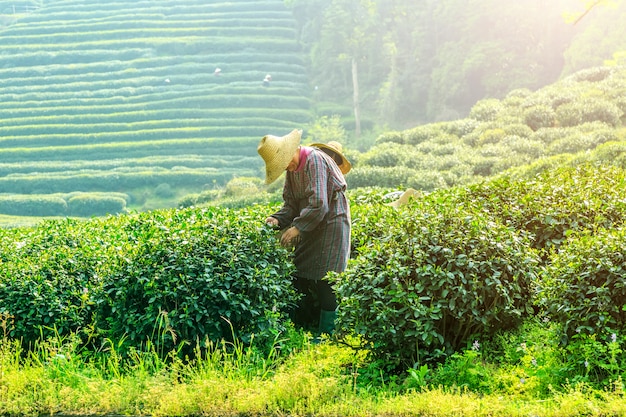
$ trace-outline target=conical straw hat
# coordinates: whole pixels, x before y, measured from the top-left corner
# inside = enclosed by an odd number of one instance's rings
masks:
[[[280,136],[267,135],[262,138],[258,146],[257,151],[264,161],[266,166],[266,175],[265,184],[272,184],[286,169],[293,157],[300,144],[302,130],[295,129],[286,135],[279,137]]]
[[[311,144],[310,146],[319,148],[330,155],[335,161],[343,174],[346,175],[351,169],[351,164],[348,160],[342,153],[342,146],[339,142],[331,141],[326,144],[318,143]]]

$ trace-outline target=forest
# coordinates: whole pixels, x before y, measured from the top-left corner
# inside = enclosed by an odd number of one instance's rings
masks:
[[[363,129],[376,125],[380,128],[402,129],[426,123],[464,118],[477,101],[487,98],[502,98],[511,91],[520,88],[534,90],[552,83],[579,70],[600,65],[624,55],[618,52],[626,50],[626,30],[622,24],[626,10],[625,2],[588,2],[573,0],[558,0],[554,1],[530,0],[521,2],[492,0],[462,1],[360,0],[286,0],[297,20],[299,39],[309,53],[311,82],[319,88],[315,91],[316,104],[321,111],[338,103],[361,108]],[[358,95],[354,91],[358,80]]]

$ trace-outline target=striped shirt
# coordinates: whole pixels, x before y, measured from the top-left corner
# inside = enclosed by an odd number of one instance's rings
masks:
[[[300,232],[301,238],[294,251],[294,261],[297,277],[315,280],[323,278],[328,271],[341,272],[345,270],[350,253],[350,239],[351,225],[349,203],[345,195],[346,183],[343,175],[334,161],[322,151],[316,148],[307,148],[304,153],[305,159],[303,166],[293,172],[287,171],[283,193],[284,204],[280,210],[271,216],[278,219],[281,230],[294,225]]]

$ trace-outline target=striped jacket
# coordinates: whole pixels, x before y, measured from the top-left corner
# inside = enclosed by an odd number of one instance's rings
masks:
[[[300,232],[301,238],[294,251],[294,261],[297,277],[315,280],[323,278],[328,271],[341,272],[345,270],[350,253],[350,240],[351,224],[349,203],[345,195],[346,183],[343,175],[333,160],[322,151],[312,147],[301,171],[287,172],[283,192],[284,203],[281,209],[271,216],[278,219],[281,230],[294,225]]]

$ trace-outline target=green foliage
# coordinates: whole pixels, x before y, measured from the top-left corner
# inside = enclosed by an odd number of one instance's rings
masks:
[[[592,230],[598,227],[611,227],[620,223],[625,202],[622,196],[623,185],[626,181],[626,172],[616,167],[586,164],[570,168],[559,167],[545,172],[530,180],[514,180],[505,176],[485,183],[472,185],[468,187],[456,197],[458,204],[480,207],[496,219],[520,231],[531,233],[533,247],[543,252],[545,257],[548,251],[561,245],[570,233],[581,230]]]
[[[524,169],[517,169],[528,164],[534,164],[527,172],[537,173],[542,168],[552,167],[557,159],[574,164],[597,159],[591,151],[605,142],[624,140],[624,135],[616,128],[621,125],[624,112],[620,99],[626,90],[624,70],[597,70],[606,76],[594,78],[591,82],[582,73],[580,80],[573,76],[534,92],[527,90],[514,91],[506,100],[486,99],[476,103],[469,118],[448,122],[431,123],[400,131],[393,131],[379,135],[376,145],[362,155],[356,167],[360,168],[384,166],[406,167],[417,171],[411,178],[395,183],[381,171],[381,186],[392,187],[408,186],[430,190],[474,183],[488,177],[512,170],[519,174]],[[574,115],[567,123],[561,124],[559,116]],[[355,181],[354,184],[373,186],[377,183]],[[617,157],[613,162],[619,166],[621,160]],[[543,162],[542,158],[560,156]],[[437,171],[422,175],[422,171]]]
[[[547,105],[539,104],[528,108],[524,110],[524,121],[534,132],[542,128],[549,128],[554,127],[556,120],[556,114],[552,107]]]
[[[273,340],[275,333],[284,330],[285,312],[295,301],[296,295],[289,278],[293,268],[287,251],[278,245],[272,230],[262,226],[258,210],[251,208],[235,211],[214,208],[160,211],[80,221],[48,221],[31,228],[4,230],[0,256],[2,260],[0,275],[0,313],[15,317],[8,335],[29,344],[55,334],[64,335],[77,333],[87,342],[97,345],[106,338],[118,342],[125,351],[152,343],[162,352],[199,343],[204,346],[208,343],[234,337],[250,341],[254,336],[262,343]]]
[[[454,353],[447,358],[444,363],[438,365],[436,370],[434,371],[431,383],[435,386],[444,386],[449,387],[456,392],[463,392],[468,391],[479,393],[489,393],[491,390],[490,384],[493,378],[492,374],[493,370],[483,360],[481,356],[479,344],[475,343],[474,348],[465,350],[461,353]]]
[[[111,224],[110,220],[89,223],[73,220],[47,221],[32,229],[14,229],[3,232],[3,243],[1,247],[2,267],[0,275],[0,312],[10,314],[14,319],[8,335],[14,339],[21,339],[27,346],[42,338],[50,337],[56,334],[66,335],[72,332],[79,333],[87,339],[95,324],[98,306],[103,301],[102,280],[107,274],[119,241],[115,241],[116,234],[110,234],[105,241],[100,232]]]
[[[325,143],[332,141],[336,141],[340,143],[345,143],[347,135],[346,131],[341,121],[341,116],[337,114],[330,116],[322,116],[317,118],[306,130],[306,140],[310,142]]]
[[[544,317],[534,317],[528,319],[518,328],[512,331],[500,333],[493,340],[487,341],[480,347],[484,358],[489,358],[490,363],[498,365],[498,369],[491,374],[492,383],[490,387],[493,392],[505,393],[509,395],[519,395],[534,399],[541,398],[547,398],[554,393],[554,387],[566,385],[576,374],[568,372],[565,368],[566,362],[561,345],[559,325],[548,320]]]
[[[288,278],[293,268],[286,251],[278,246],[272,230],[261,226],[258,211],[253,209],[234,211],[207,208],[193,210],[189,209],[167,212],[156,212],[131,218],[125,228],[132,248],[123,257],[103,286],[109,302],[102,314],[107,324],[107,335],[114,340],[127,340],[130,346],[138,346],[159,336],[158,344],[167,352],[181,343],[202,344],[234,336],[248,342],[255,335],[264,341],[274,332],[284,330],[280,315],[295,302],[295,292]]]
[[[542,275],[543,279],[540,286],[539,301],[550,317],[562,324],[566,337],[571,338],[576,334],[597,335],[603,337],[623,331],[623,324],[626,318],[626,289],[623,279],[625,272],[623,247],[626,242],[626,228],[620,226],[613,229],[592,228],[588,233],[582,233],[570,239],[551,255]]]
[[[345,273],[332,277],[341,305],[338,316],[342,330],[355,332],[363,337],[374,355],[398,366],[433,361],[460,348],[474,335],[490,333],[515,326],[531,309],[531,284],[535,276],[538,259],[525,239],[500,223],[485,218],[479,210],[460,207],[443,193],[434,193],[398,211],[386,206],[364,206],[355,211],[360,221],[361,232],[355,232],[358,242],[363,242]],[[369,235],[367,243],[357,236],[365,233]],[[370,214],[359,214],[362,209]]]
[[[46,195],[26,196],[22,195],[6,195],[0,197],[0,213],[11,215],[30,216],[64,216],[68,214],[68,206],[66,201],[62,198],[58,196]]]
[[[192,0],[184,4],[169,2],[142,7],[126,0],[106,9],[96,2],[69,2],[60,9],[37,1],[37,12],[28,14],[27,22],[12,11],[24,2],[7,5],[5,12],[18,20],[1,31],[3,54],[0,58],[0,77],[7,85],[0,93],[0,118],[4,121],[0,150],[1,172],[22,174],[14,179],[2,174],[4,192],[19,194],[106,190],[131,192],[141,189],[158,190],[159,184],[168,183],[175,190],[194,187],[199,189],[215,180],[222,186],[238,171],[241,175],[254,175],[262,162],[254,150],[262,134],[309,123],[311,119],[311,103],[304,57],[297,42],[293,18],[281,0],[259,1],[252,12],[249,4]],[[260,83],[270,67],[274,78],[271,88],[264,88]],[[228,174],[211,174],[212,170],[227,165]],[[138,170],[137,159],[152,159]],[[207,164],[190,161],[193,157],[207,159]],[[212,73],[217,66],[223,70],[219,77]],[[64,169],[51,165],[57,160]],[[30,166],[14,167],[25,162]]]
[[[84,217],[98,216],[119,214],[126,211],[126,200],[119,197],[104,196],[88,194],[83,194],[81,195],[70,197],[67,203],[69,215],[73,216]]]
[[[173,196],[174,192],[171,186],[167,183],[162,183],[158,185],[154,191],[154,193],[158,196],[162,198],[168,198]]]
[[[612,126],[617,126],[620,122],[623,112],[619,107],[610,101],[596,98],[591,98],[576,101],[559,106],[556,110],[556,120],[563,126],[574,126],[596,121],[602,122]]]
[[[573,335],[565,350],[565,370],[574,376],[572,381],[588,383],[600,387],[610,388],[610,384],[620,385],[626,373],[626,361],[623,354],[626,341],[623,334],[613,333],[607,334],[603,332],[590,334],[582,332]]]
[[[472,108],[469,115],[470,118],[479,121],[483,122],[496,120],[501,112],[504,110],[504,106],[499,100],[495,99],[484,99],[477,102]]]
[[[258,194],[261,190],[263,186],[263,182],[260,178],[256,177],[236,177],[228,182],[225,187],[224,191],[224,195],[232,197],[237,197],[249,195],[253,195]]]
[[[357,167],[352,169],[346,179],[349,188],[370,187],[374,186],[385,187],[396,187],[408,184],[409,180],[419,173],[417,170],[401,166],[385,167],[379,167],[374,166],[361,168]]]

